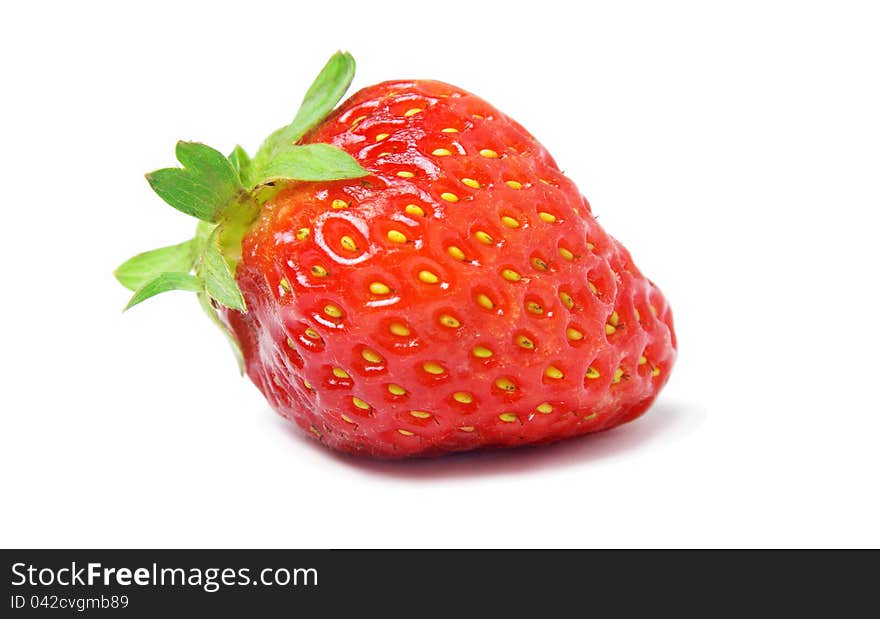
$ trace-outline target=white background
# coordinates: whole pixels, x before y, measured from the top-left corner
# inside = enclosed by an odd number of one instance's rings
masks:
[[[880,546],[878,374],[880,370],[877,237],[880,232],[880,20],[871,2],[484,3],[444,2],[221,3],[5,3],[0,11],[2,222],[2,389],[0,546],[76,547],[865,546]],[[295,434],[237,371],[226,344],[186,293],[169,294],[121,315],[128,294],[110,276],[115,265],[135,252],[188,238],[193,224],[154,197],[141,174],[173,163],[173,143],[180,138],[202,140],[226,151],[239,141],[252,152],[266,134],[290,119],[313,75],[336,48],[350,49],[359,61],[356,89],[387,78],[437,78],[476,92],[518,120],[543,142],[590,200],[604,227],[628,246],[640,266],[672,300],[681,352],[671,382],[647,416],[613,432],[548,448],[399,463],[370,462],[334,455]]]

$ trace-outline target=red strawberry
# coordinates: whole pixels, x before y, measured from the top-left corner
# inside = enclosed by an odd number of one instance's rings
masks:
[[[364,170],[325,177],[348,179],[313,182],[277,182],[294,175],[273,174],[272,157],[253,160],[262,173],[241,172],[252,164],[238,153],[242,188],[220,221],[217,244],[237,282],[244,303],[228,303],[194,281],[188,284],[205,300],[211,296],[241,348],[247,373],[277,411],[327,445],[345,451],[393,458],[499,446],[541,443],[607,429],[638,417],[647,409],[669,377],[676,346],[670,310],[661,292],[635,268],[628,251],[601,229],[575,185],[562,174],[547,151],[517,123],[471,93],[438,81],[386,82],[360,91],[301,138],[298,145],[329,144],[351,156]],[[205,260],[195,260],[196,279]]]

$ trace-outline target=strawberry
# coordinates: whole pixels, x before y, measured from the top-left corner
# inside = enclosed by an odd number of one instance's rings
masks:
[[[239,146],[228,159],[204,145],[179,144],[178,157],[185,167],[161,170],[147,178],[169,204],[204,220],[194,240],[138,256],[121,267],[116,276],[136,291],[130,306],[166,289],[195,290],[212,319],[218,317],[241,355],[247,374],[279,413],[328,446],[348,452],[391,458],[428,455],[487,447],[544,443],[610,428],[638,417],[648,408],[668,378],[677,351],[671,313],[663,294],[636,268],[627,250],[601,229],[574,183],[562,174],[551,156],[524,128],[475,95],[437,81],[389,81],[362,90],[331,112],[350,82],[355,64],[347,54],[336,54],[317,78],[293,124],[271,135],[252,160]]]

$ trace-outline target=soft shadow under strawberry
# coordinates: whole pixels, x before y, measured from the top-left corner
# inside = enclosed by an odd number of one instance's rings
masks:
[[[372,475],[413,480],[425,480],[510,475],[526,475],[555,469],[589,465],[595,462],[621,457],[632,450],[662,438],[667,442],[689,435],[703,423],[707,415],[705,409],[692,402],[659,402],[652,407],[651,413],[632,422],[606,431],[542,446],[527,446],[511,449],[496,449],[462,453],[430,458],[399,460],[377,460],[328,450],[306,437],[292,424],[280,418],[276,422],[285,428],[292,439],[305,448],[313,449],[344,465]]]

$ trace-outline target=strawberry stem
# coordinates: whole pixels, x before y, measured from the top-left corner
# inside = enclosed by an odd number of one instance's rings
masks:
[[[170,206],[200,220],[195,237],[181,244],[139,254],[125,262],[115,272],[117,279],[134,292],[127,309],[155,295],[171,290],[196,291],[201,306],[232,340],[239,362],[242,356],[234,337],[217,317],[216,308],[219,304],[242,313],[248,310],[235,278],[236,268],[241,259],[241,242],[259,216],[262,205],[289,183],[339,180],[365,177],[370,173],[344,151],[328,144],[298,144],[302,137],[328,115],[344,95],[354,77],[355,61],[349,53],[338,52],[331,57],[312,84],[292,122],[272,133],[263,143],[252,160],[240,145],[227,157],[209,146],[195,142],[177,142],[176,155],[182,167],[166,168],[145,175],[152,188]]]

